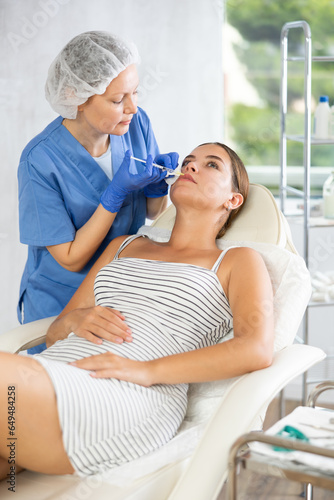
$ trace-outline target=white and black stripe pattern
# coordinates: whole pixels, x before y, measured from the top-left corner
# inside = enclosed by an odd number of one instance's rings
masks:
[[[129,258],[119,258],[120,251],[138,235],[125,239],[111,264],[101,269],[96,278],[94,287],[96,304],[117,309],[123,313],[127,323],[133,332],[133,342],[117,344],[106,341],[98,346],[72,333],[67,339],[58,342],[42,353],[33,357],[39,360],[48,372],[56,391],[59,416],[63,432],[64,445],[73,466],[79,474],[85,475],[97,473],[132,460],[159,448],[174,436],[184,417],[187,404],[187,385],[157,385],[147,388],[115,379],[93,379],[87,371],[67,365],[70,361],[109,351],[124,357],[137,360],[148,360],[211,345],[219,341],[232,328],[232,314],[226,297],[216,274],[221,261],[227,250],[223,251],[211,270],[194,265]]]

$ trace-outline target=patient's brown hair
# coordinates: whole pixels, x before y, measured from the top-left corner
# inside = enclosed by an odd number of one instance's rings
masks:
[[[241,210],[246,202],[249,190],[249,180],[247,172],[243,162],[237,154],[230,148],[226,145],[222,143],[218,142],[214,142],[208,143],[201,144],[201,146],[213,144],[219,146],[225,150],[229,156],[231,161],[232,177],[232,187],[233,191],[240,193],[243,197],[243,204],[230,212],[229,216],[224,225],[217,234],[217,238],[221,238],[225,234],[227,230],[231,225],[233,221]]]

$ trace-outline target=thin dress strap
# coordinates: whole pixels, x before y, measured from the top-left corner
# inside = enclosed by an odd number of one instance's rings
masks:
[[[119,257],[119,255],[125,247],[129,245],[132,241],[139,237],[145,237],[144,235],[138,234],[134,234],[136,235],[131,235],[124,240],[117,251],[115,255],[113,260],[117,260]]]
[[[219,267],[222,261],[222,260],[226,254],[228,250],[229,250],[232,248],[237,248],[234,246],[227,248],[221,252],[218,258],[211,269],[214,273],[217,273]]]

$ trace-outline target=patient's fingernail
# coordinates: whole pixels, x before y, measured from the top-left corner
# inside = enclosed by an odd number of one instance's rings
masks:
[[[128,342],[132,342],[133,339],[132,336],[126,336],[125,340]]]

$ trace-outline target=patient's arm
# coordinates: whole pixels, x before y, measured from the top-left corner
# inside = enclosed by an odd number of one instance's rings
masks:
[[[95,371],[95,377],[113,377],[147,386],[160,383],[172,384],[198,382],[229,378],[269,366],[272,362],[274,336],[272,287],[266,267],[260,255],[252,249],[246,248],[230,249],[224,258],[224,263],[218,276],[221,280],[232,310],[234,322],[234,338],[220,344],[180,354],[169,356],[146,362],[140,362],[122,358],[110,353],[94,356],[77,361],[75,365],[82,368]]]
[[[118,311],[98,306],[95,306],[95,301],[93,289],[96,275],[98,271],[112,260],[120,245],[127,236],[121,236],[112,241],[91,269],[84,280],[67,305],[57,318],[51,325],[48,330],[46,338],[47,347],[49,347],[58,340],[64,339],[72,332],[97,344],[101,343],[103,338],[115,342],[120,343],[124,340],[131,341],[131,332],[124,321],[124,316]]]

